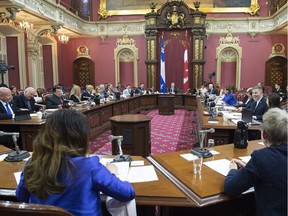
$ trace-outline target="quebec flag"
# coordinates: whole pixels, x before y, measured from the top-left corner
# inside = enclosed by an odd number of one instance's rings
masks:
[[[160,77],[160,92],[162,93],[166,93],[166,89],[165,72],[165,59],[164,44],[164,40],[162,35],[161,44],[161,60]]]

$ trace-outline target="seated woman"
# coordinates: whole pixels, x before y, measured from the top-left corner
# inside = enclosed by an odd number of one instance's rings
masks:
[[[72,85],[74,86],[71,88],[69,100],[71,100],[76,103],[80,103],[81,101],[81,95],[82,95],[80,86],[76,85]]]
[[[13,97],[19,95],[18,90],[17,92],[17,87],[13,85],[8,88],[12,91],[11,92]]]
[[[268,95],[267,100],[267,104],[269,108],[273,108],[278,107],[276,108],[281,108],[280,104],[281,100],[280,96],[276,93],[272,93]]]
[[[42,204],[58,206],[65,209],[75,215],[102,215],[100,192],[122,202],[127,202],[135,198],[135,191],[129,182],[125,182],[120,180],[103,165],[99,161],[98,156],[87,157],[89,146],[89,129],[87,117],[80,112],[72,109],[61,109],[53,113],[47,118],[45,126],[34,141],[34,151],[31,158],[27,163],[25,168],[21,175],[20,182],[16,190],[17,199],[21,202],[37,204]],[[108,164],[109,168],[117,174],[117,167],[113,164]]]
[[[226,105],[235,106],[237,102],[234,96],[231,91],[232,91],[230,86],[228,84],[226,87],[225,85],[224,92],[224,98],[222,100]]]

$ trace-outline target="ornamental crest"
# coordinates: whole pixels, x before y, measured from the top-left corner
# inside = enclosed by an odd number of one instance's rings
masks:
[[[177,11],[177,6],[175,5],[174,4],[172,8],[172,12],[168,12],[166,17],[166,21],[169,26],[170,29],[175,28],[182,28],[184,25],[185,17],[184,13],[178,12]]]

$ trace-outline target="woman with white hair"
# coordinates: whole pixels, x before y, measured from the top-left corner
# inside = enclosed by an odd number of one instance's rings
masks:
[[[224,192],[232,196],[236,196],[247,190],[251,187],[254,187],[255,193],[256,206],[257,216],[287,216],[287,128],[288,116],[287,112],[278,108],[271,108],[263,115],[263,137],[266,148],[254,151],[251,156],[251,160],[246,164],[241,161],[233,158],[229,166],[230,170],[225,180],[224,187]]]

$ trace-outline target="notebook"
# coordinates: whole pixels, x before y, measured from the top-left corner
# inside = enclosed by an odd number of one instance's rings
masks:
[[[253,125],[257,124],[256,125],[262,124],[262,122],[255,120],[252,118],[252,113],[254,113],[250,110],[248,109],[242,109],[242,121],[243,121],[249,124],[255,124]]]

